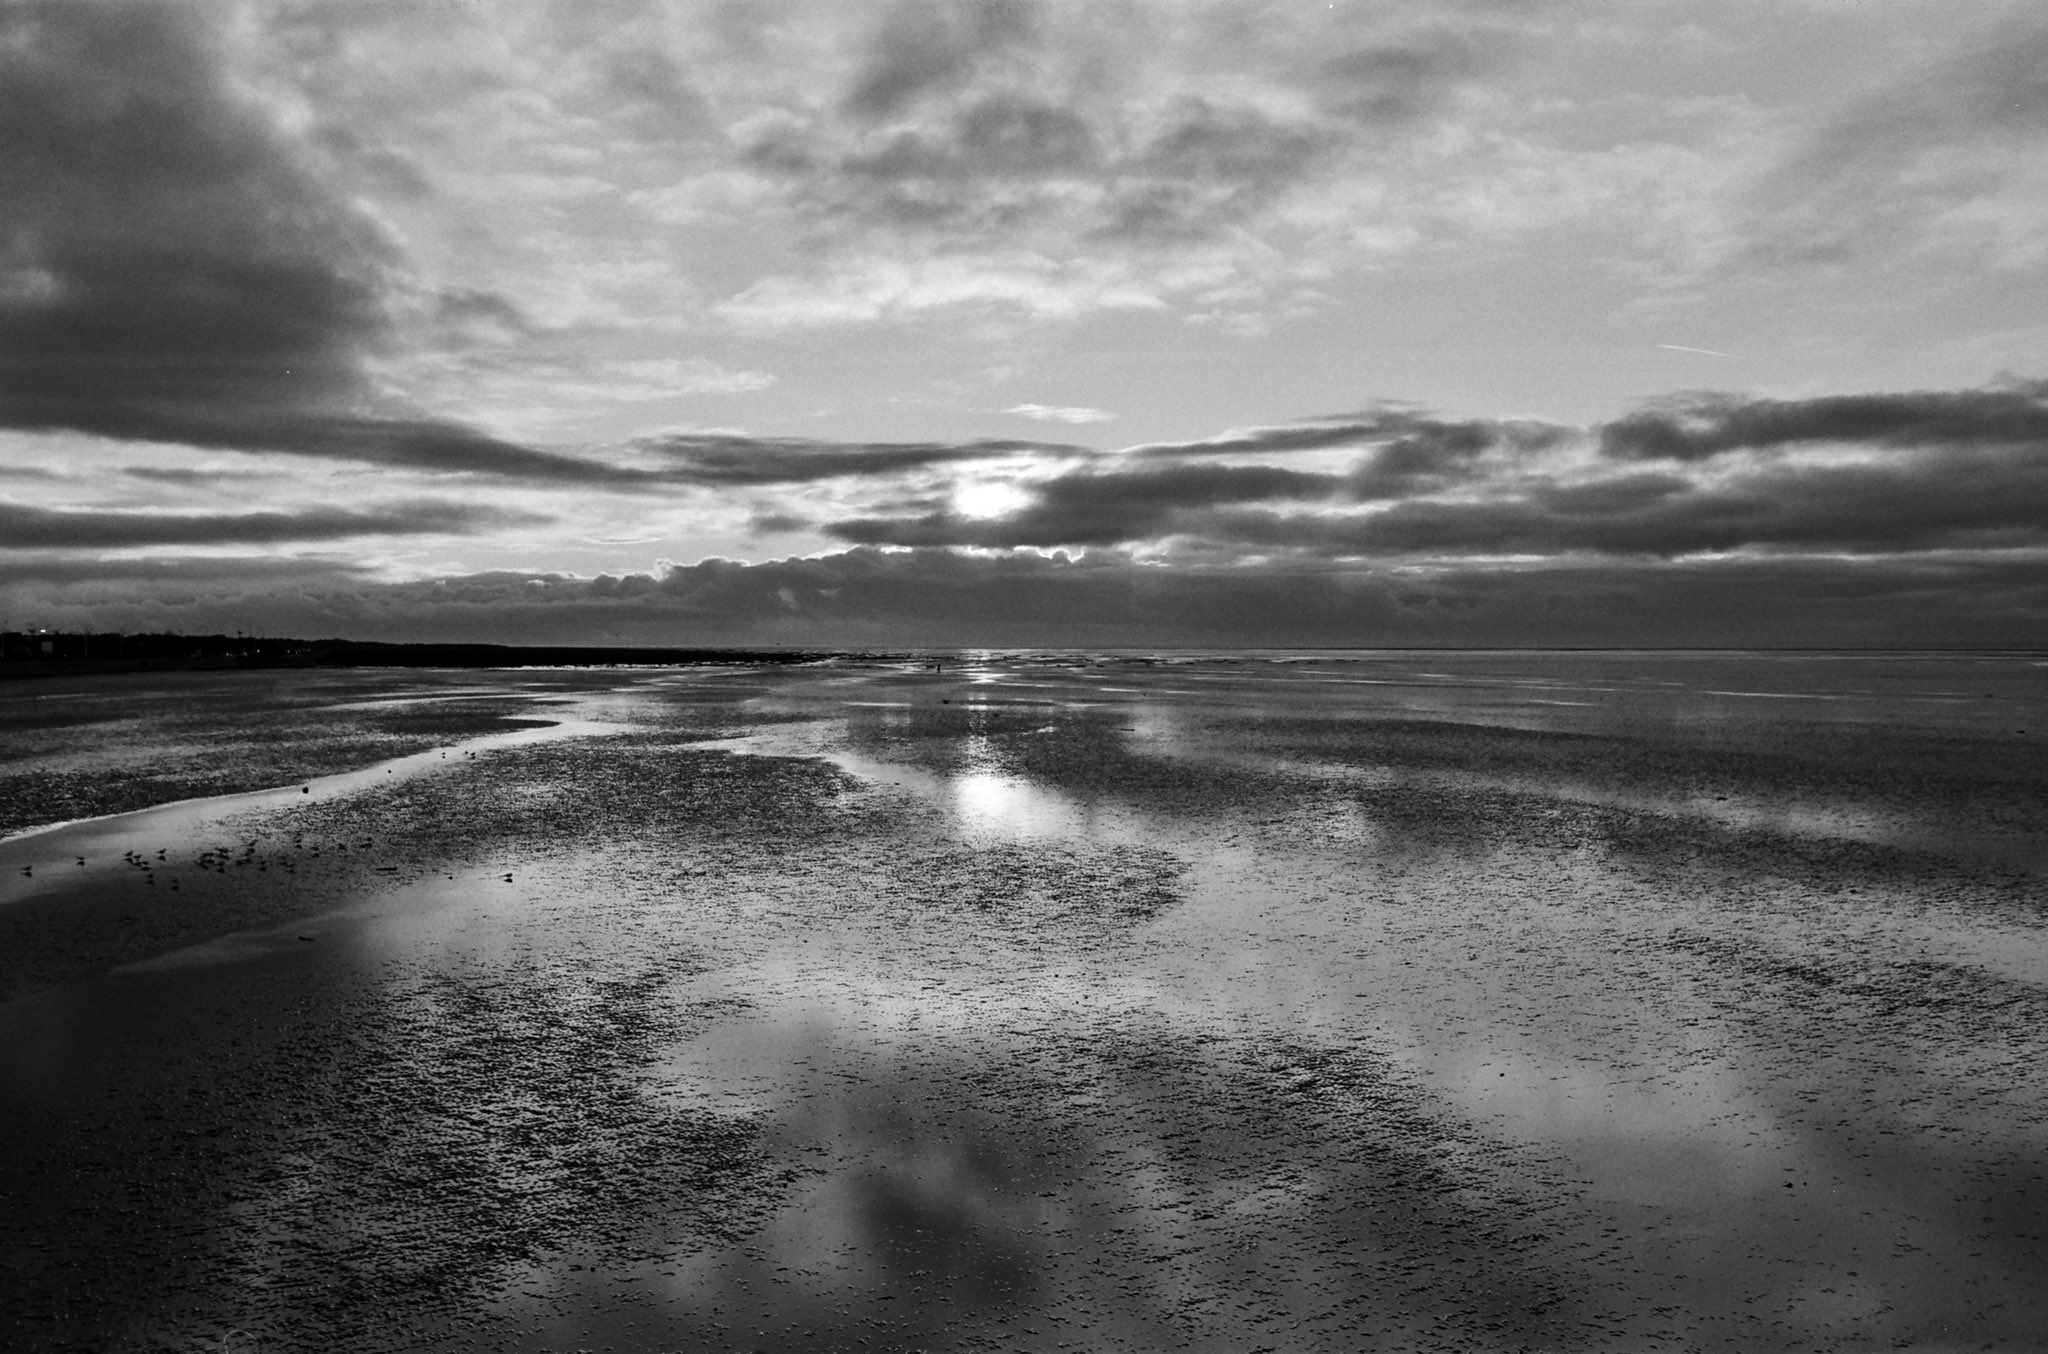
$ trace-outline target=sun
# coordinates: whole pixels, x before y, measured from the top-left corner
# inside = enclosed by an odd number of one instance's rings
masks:
[[[1030,495],[1018,486],[1003,481],[966,481],[954,486],[952,498],[953,511],[958,515],[973,518],[993,518],[1007,515],[1025,506],[1030,500]]]

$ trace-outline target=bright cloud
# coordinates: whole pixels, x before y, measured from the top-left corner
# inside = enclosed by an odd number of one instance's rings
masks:
[[[1002,412],[1030,419],[1080,425],[1111,421],[1116,417],[1112,412],[1086,407],[1060,407],[1029,403],[1013,406]]]

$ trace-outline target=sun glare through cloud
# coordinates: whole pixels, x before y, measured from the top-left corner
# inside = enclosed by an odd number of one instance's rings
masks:
[[[970,480],[954,486],[951,496],[952,510],[964,517],[984,519],[1000,518],[1029,504],[1032,500],[1029,491],[1007,481],[993,480]]]

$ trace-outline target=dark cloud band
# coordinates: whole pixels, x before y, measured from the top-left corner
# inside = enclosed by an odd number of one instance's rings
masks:
[[[1592,435],[1604,460],[1658,463],[1630,469],[1544,459],[1588,435],[1554,425],[1522,421],[1442,420],[1399,409],[1293,427],[1261,429],[1201,443],[1152,445],[1039,482],[1025,505],[995,518],[941,512],[851,518],[828,525],[830,535],[856,544],[985,548],[1125,547],[1173,539],[1214,552],[1291,552],[1338,557],[1615,555],[1682,556],[1747,550],[1885,552],[2048,547],[2048,386],[2012,385],[1987,390],[1827,397],[1803,401],[1751,401],[1701,396],[1610,422]],[[1219,455],[1359,449],[1342,475],[1215,462]],[[1754,465],[1703,465],[1738,448],[1776,453]],[[1803,457],[1798,449],[1824,442],[1862,454]]]
[[[283,573],[266,561],[204,561],[168,572],[153,562],[91,562],[89,578],[61,560],[47,573],[0,582],[0,602],[72,628],[181,628],[198,631],[257,625],[276,632],[394,639],[586,641],[593,632],[641,643],[778,644],[812,648],[913,645],[1629,645],[1822,646],[2003,645],[2048,626],[2048,576],[2038,555],[1965,554],[1847,559],[1818,555],[1690,560],[1575,560],[1512,568],[1459,564],[1381,571],[1307,560],[1261,568],[1152,568],[1113,552],[1084,558],[858,549],[835,555],[747,565],[726,561],[596,579],[513,571],[385,585],[310,566]]]
[[[0,503],[0,549],[11,551],[43,549],[123,549],[154,546],[203,546],[313,542],[379,535],[462,534],[495,527],[538,524],[551,520],[538,515],[443,503],[420,503],[379,510],[320,509],[242,513],[183,513],[56,510]]]
[[[1044,442],[1019,440],[984,440],[962,443],[842,443],[706,434],[674,434],[640,441],[638,448],[660,455],[669,465],[653,474],[669,482],[707,486],[761,486],[810,483],[849,477],[885,476],[937,467],[1022,456],[1056,460],[1095,454],[1083,448]]]
[[[1762,450],[1824,442],[1893,447],[2048,447],[2048,383],[2034,382],[1978,390],[1847,395],[1797,400],[1754,400],[1722,395],[1691,395],[1608,423],[1598,431],[1601,450],[1613,459],[1698,461],[1736,450]]]

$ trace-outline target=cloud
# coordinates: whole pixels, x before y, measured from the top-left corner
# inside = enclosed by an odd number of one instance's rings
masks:
[[[1799,444],[1837,442],[1896,447],[2048,447],[2048,382],[2026,382],[1975,390],[1832,396],[1795,400],[1763,400],[1708,392],[1681,396],[1603,425],[1598,434],[1602,453],[1617,459],[1699,461],[1736,450],[1761,450]]]
[[[814,526],[810,519],[792,514],[771,512],[754,514],[748,521],[748,533],[755,537],[790,533],[806,530]]]
[[[678,362],[632,363],[626,365],[626,374],[647,382],[643,388],[675,394],[739,394],[764,390],[775,384],[776,376],[762,371],[730,369],[704,358]]]
[[[959,443],[836,443],[798,439],[778,439],[714,433],[673,433],[640,440],[635,446],[668,462],[657,474],[669,482],[709,486],[756,486],[812,483],[841,478],[895,475],[910,471],[1027,455],[1055,459],[1094,454],[1083,448],[1043,442],[994,439]]]
[[[1549,251],[1541,232],[1561,221],[1587,222],[1624,255],[1581,250],[1584,262],[1632,267],[1727,208],[1733,156],[1758,157],[1773,101],[1639,93],[1623,67],[1648,43],[1698,76],[1699,53],[1680,54],[1668,23],[1587,19],[1577,6],[1470,3],[1275,5],[1263,0],[912,0],[835,6],[606,5],[589,14],[525,3],[487,18],[474,5],[258,6],[237,28],[234,58],[313,123],[287,149],[314,152],[339,199],[370,199],[424,278],[400,336],[439,355],[400,352],[377,368],[393,385],[499,430],[550,430],[609,383],[595,345],[666,352],[707,313],[759,334],[910,319],[933,323],[1072,317],[1113,309],[1168,310],[1241,331],[1345,303],[1354,285],[1393,261],[1473,262],[1476,248]],[[508,424],[502,399],[464,400],[477,379],[555,391]],[[1710,80],[1745,76],[1728,43]],[[466,360],[435,363],[464,342]],[[801,381],[803,358],[777,375]]]
[[[1002,412],[1015,416],[1041,421],[1047,421],[1078,425],[1110,421],[1115,419],[1116,415],[1108,411],[1086,407],[1056,406],[1028,403],[1010,407]]]
[[[255,450],[259,430],[261,450],[357,462],[416,472],[486,476],[520,483],[583,487],[642,494],[678,487],[729,487],[811,483],[844,478],[885,477],[920,470],[1025,456],[1052,462],[1098,454],[1085,447],[1036,440],[986,439],[956,443],[837,442],[728,433],[666,433],[636,439],[627,449],[656,464],[624,464],[526,447],[442,422],[308,414],[270,417],[255,429],[225,414],[207,418],[139,422],[130,435],[157,437],[208,449]],[[128,467],[125,473],[171,482],[196,482],[231,472]]]
[[[229,469],[218,467],[164,467],[144,465],[122,466],[121,473],[128,478],[181,486],[213,487],[227,482],[250,481],[263,478],[262,472],[249,469]]]
[[[1069,319],[1094,311],[1155,311],[1167,307],[1158,287],[1124,259],[1081,251],[1062,258],[1031,250],[986,247],[978,251],[920,255],[885,249],[862,257],[835,255],[825,270],[809,276],[767,275],[713,308],[718,317],[743,330],[767,332],[799,328],[905,319],[953,308],[1001,308],[1040,318]]]
[[[541,524],[553,520],[544,516],[448,503],[423,502],[370,510],[327,508],[239,513],[188,513],[61,510],[0,503],[0,549],[11,551],[59,548],[102,550],[183,545],[273,544],[333,540],[378,535],[462,534],[494,527]]]
[[[14,426],[64,426],[96,431],[103,418],[121,424],[155,410],[288,409],[360,395],[357,359],[383,331],[380,295],[393,252],[370,222],[327,193],[261,109],[227,89],[205,11],[195,7],[35,0],[0,11],[0,194],[8,203],[9,231],[0,260],[0,418]]]
[[[808,207],[887,228],[925,232],[1052,225],[1067,238],[1122,237],[1171,242],[1207,235],[1255,213],[1361,138],[1380,138],[1440,112],[1487,63],[1478,32],[1422,29],[1395,41],[1313,12],[1261,23],[1228,5],[1170,16],[1131,9],[1012,3],[943,5],[921,0],[892,9],[873,33],[842,108],[855,116],[781,122],[755,145],[756,163],[782,176]],[[1210,78],[1206,66],[1228,50],[1236,79]]]
[[[1414,417],[1382,427],[1382,435],[1394,434],[1357,462],[1350,475],[1349,490],[1359,500],[1395,500],[1448,491],[1496,474],[1515,475],[1536,458],[1578,440],[1577,430],[1531,420],[1445,420],[1423,417]]]
[[[326,557],[226,555],[187,555],[160,557],[84,555],[61,549],[9,554],[5,582],[0,584],[0,598],[33,593],[42,597],[71,596],[75,605],[119,605],[124,598],[161,600],[165,595],[189,595],[192,588],[224,588],[238,595],[255,595],[312,586],[358,588],[371,585],[372,569],[353,562]]]
[[[1194,441],[1144,444],[1131,449],[1130,455],[1150,459],[1181,459],[1193,457],[1263,455],[1396,445],[1404,447],[1394,460],[1406,463],[1416,458],[1469,455],[1494,447],[1532,452],[1549,448],[1575,435],[1577,430],[1535,420],[1445,420],[1409,404],[1389,403],[1374,408],[1308,421],[1232,431],[1213,438]]]
[[[1041,17],[1041,6],[1018,0],[969,0],[955,5],[918,0],[893,6],[876,29],[844,106],[858,116],[871,119],[897,114],[918,97],[956,89],[968,81],[981,63],[1025,44],[1033,37]]]
[[[1421,34],[1412,41],[1389,44],[1365,43],[1331,52],[1314,68],[1316,89],[1326,105],[1368,127],[1381,128],[1409,123],[1441,110],[1464,83],[1484,72],[1489,62],[1483,29],[1468,33],[1440,29]]]
[[[1455,488],[1499,473],[1522,473],[1523,463],[1580,435],[1573,430],[1530,420],[1443,420],[1408,407],[1392,406],[1328,420],[1245,430],[1202,441],[1145,444],[1075,470],[1020,486],[1030,500],[1013,512],[988,518],[934,511],[907,518],[859,517],[829,523],[827,534],[859,544],[910,546],[954,545],[987,548],[1132,545],[1180,534],[1213,539],[1228,519],[1214,510],[1275,501],[1341,503],[1396,499]],[[1218,459],[1332,452],[1356,453],[1345,473],[1295,470],[1269,464],[1218,465]]]
[[[985,547],[1118,545],[1173,534],[1187,512],[1226,503],[1331,498],[1345,486],[1342,477],[1276,467],[1193,464],[1128,471],[1085,470],[1061,475],[1032,486],[1032,502],[1012,514],[984,519],[941,512],[910,519],[854,519],[828,524],[825,531],[841,540],[874,545],[959,545]]]
[[[1960,549],[2048,549],[2048,466],[1989,460],[1932,459],[1910,464],[1770,468],[1711,485],[1696,485],[1674,474],[1637,474],[1568,484],[1544,483],[1520,493],[1475,501],[1409,500],[1366,514],[1337,517],[1241,509],[1195,525],[1211,540],[1244,548],[1297,550],[1337,556],[1420,557],[1635,555],[1673,557],[1746,550],[1887,554]]]
[[[1759,233],[1737,262],[1843,265],[1875,259],[1892,260],[1929,250],[1995,267],[2030,267],[2048,257],[2048,200],[2036,168],[2048,144],[2048,28],[2032,16],[1973,51],[1943,56],[1887,81],[1884,87],[1830,118],[1759,182],[1747,206],[1757,214]]]
[[[529,482],[645,490],[666,478],[650,471],[519,445],[444,421],[308,411],[243,411],[225,407],[219,410],[101,411],[91,431],[105,436],[181,444],[209,449],[272,453],[349,461],[427,473],[479,475]]]
[[[0,246],[0,427],[349,459],[394,466],[588,483],[634,479],[578,459],[516,446],[449,422],[382,411],[366,363],[387,347],[406,263],[387,229],[324,181],[316,147],[285,132],[277,115],[229,81],[210,8],[95,0],[33,1],[0,8],[0,194],[8,221]],[[450,307],[473,320],[514,314],[480,293],[451,293]]]
[[[2048,579],[2026,562],[1992,559],[1845,562],[1825,559],[1579,564],[1525,571],[1456,567],[1427,572],[1373,573],[1309,564],[1297,568],[1161,570],[1114,554],[1082,560],[1026,554],[980,557],[939,550],[856,551],[748,565],[719,561],[603,581],[507,576],[383,594],[389,605],[446,594],[442,617],[485,616],[493,603],[517,608],[522,633],[577,633],[585,606],[600,609],[611,633],[683,636],[690,642],[818,644],[1474,643],[1781,643],[2008,642],[2015,621],[2048,619]]]
[[[1253,570],[1230,567],[1160,569],[1111,552],[1079,559],[1031,554],[972,556],[945,550],[861,550],[748,565],[723,560],[594,578],[513,570],[395,584],[322,573],[316,563],[272,580],[261,562],[164,578],[141,566],[125,577],[0,583],[0,606],[60,627],[213,630],[259,626],[274,633],[413,639],[824,647],[1156,645],[1830,645],[2005,644],[2048,623],[2048,581],[2036,559],[1978,555],[1845,559],[1809,556],[1676,561],[1588,560],[1512,569],[1468,565],[1376,571],[1309,560]]]
[[[1443,419],[1403,406],[1307,424],[1249,430],[1202,442],[1151,444],[1018,486],[1029,498],[1010,512],[989,517],[925,510],[845,518],[823,528],[841,541],[888,546],[1147,548],[1170,542],[1224,556],[1284,553],[1351,558],[1626,555],[1676,557],[1737,551],[1897,552],[2048,547],[2048,385],[2015,383],[1983,390],[1853,395],[1784,402],[1697,394],[1585,431],[1535,421]],[[1353,452],[1342,472],[1294,470],[1271,464],[1223,464],[1212,458]]]
[[[958,305],[1019,307],[1039,316],[1193,300],[1207,310],[1251,275],[1317,273],[1355,242],[1356,222],[1327,202],[1290,216],[1297,201],[1406,174],[1397,147],[1440,157],[1427,133],[1499,59],[1503,24],[1446,13],[1430,23],[1317,6],[1280,11],[1234,4],[1088,6],[1052,3],[942,4],[919,0],[822,26],[814,48],[787,47],[786,60],[825,72],[848,67],[837,91],[790,89],[749,118],[734,118],[731,135],[766,205],[798,226],[817,261],[812,269],[755,280],[723,309],[729,318],[754,327],[831,324]]]

